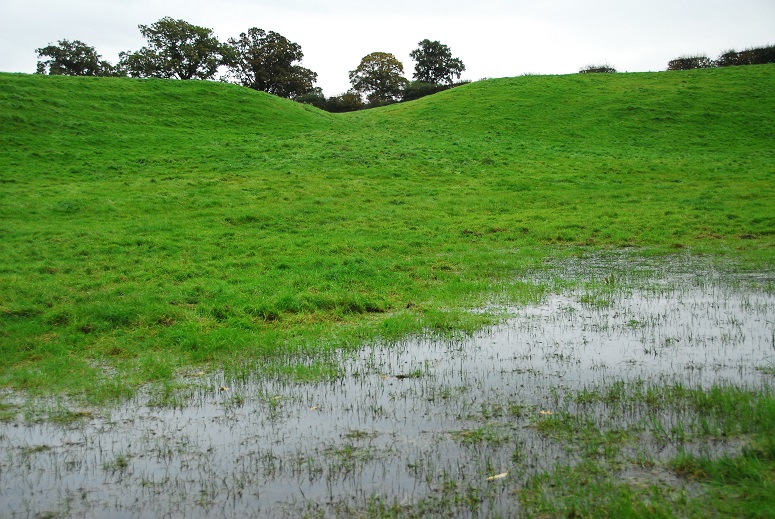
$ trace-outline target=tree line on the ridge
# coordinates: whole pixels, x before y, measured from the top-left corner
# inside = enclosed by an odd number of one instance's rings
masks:
[[[716,60],[712,60],[705,55],[687,56],[677,58],[668,62],[668,70],[687,70],[705,68],[711,68],[731,66],[754,65],[771,63],[775,63],[775,44],[770,46],[750,48],[739,52],[732,50],[722,52]]]
[[[40,74],[82,76],[127,76],[140,78],[191,79],[211,80],[218,79],[317,106],[330,111],[349,111],[401,101],[414,99],[452,87],[465,69],[463,62],[453,56],[449,47],[437,41],[423,40],[410,55],[416,64],[412,82],[404,78],[403,64],[390,53],[375,52],[364,57],[356,69],[349,72],[351,91],[327,99],[320,88],[313,87],[318,74],[300,65],[303,55],[300,45],[275,32],[253,27],[222,44],[214,35],[211,29],[166,17],[152,24],[138,26],[147,44],[137,51],[121,52],[115,65],[101,59],[95,48],[79,40],[63,40],[35,50],[39,59],[36,72]]]
[[[375,52],[363,57],[358,67],[348,73],[352,89],[342,94],[326,98],[320,88],[316,87],[317,73],[300,65],[303,55],[300,45],[275,32],[254,27],[222,44],[214,35],[211,29],[166,17],[150,25],[138,25],[148,44],[136,51],[121,52],[116,65],[103,60],[94,48],[79,40],[63,40],[38,49],[37,74],[88,76],[126,76],[142,78],[191,79],[213,80],[220,74],[218,79],[313,105],[332,112],[351,111],[416,99],[466,82],[455,82],[465,70],[464,62],[452,56],[450,48],[438,41],[422,40],[410,55],[416,64],[412,81],[405,78],[403,64],[391,53]],[[775,63],[775,46],[746,49],[740,52],[729,50],[712,60],[703,55],[682,57],[669,61],[667,70],[676,70],[771,63]],[[607,64],[583,67],[579,73],[615,73],[616,69]]]
[[[770,46],[749,48],[742,51],[729,50],[722,52],[716,60],[712,60],[705,55],[685,56],[668,61],[667,71],[690,70],[694,69],[766,64],[775,62],[775,44]],[[616,69],[607,64],[589,65],[581,69],[579,73],[617,73]]]

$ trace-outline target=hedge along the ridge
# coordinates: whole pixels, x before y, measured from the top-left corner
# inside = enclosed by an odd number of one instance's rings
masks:
[[[712,60],[705,55],[687,56],[677,58],[673,60],[669,61],[667,70],[685,70],[731,66],[752,65],[775,63],[775,45],[764,47],[759,47],[747,49],[739,52],[732,50],[723,52],[716,60]]]

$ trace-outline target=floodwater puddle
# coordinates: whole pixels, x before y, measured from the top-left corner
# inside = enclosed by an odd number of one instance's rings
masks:
[[[151,395],[142,396],[118,408],[87,413],[69,425],[28,422],[21,418],[0,424],[0,515],[4,517],[347,517],[385,508],[459,517],[518,514],[520,505],[516,494],[532,475],[578,460],[580,417],[622,434],[614,453],[602,444],[600,456],[621,459],[623,473],[639,473],[633,460],[648,458],[651,462],[680,449],[707,449],[709,444],[675,437],[678,422],[691,437],[691,413],[682,407],[660,411],[660,426],[648,425],[655,419],[635,404],[622,404],[630,396],[661,387],[705,388],[726,384],[753,389],[775,387],[775,277],[733,273],[705,264],[664,265],[643,260],[636,266],[603,261],[554,267],[536,276],[536,281],[557,286],[557,291],[538,305],[509,310],[514,315],[503,324],[461,340],[419,339],[398,344],[370,346],[341,358],[347,375],[330,383],[292,383],[260,378],[242,382],[213,376],[194,389],[182,405],[158,406]],[[575,433],[556,433],[563,424],[575,424]],[[652,478],[669,477],[655,470]]]

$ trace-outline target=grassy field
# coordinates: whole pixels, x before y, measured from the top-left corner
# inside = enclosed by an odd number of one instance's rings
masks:
[[[93,405],[120,401],[155,382],[173,391],[181,374],[217,370],[253,372],[294,380],[323,380],[343,373],[334,353],[372,341],[398,339],[414,334],[463,335],[501,318],[496,313],[470,312],[491,303],[518,305],[541,298],[549,288],[529,279],[550,260],[627,248],[642,256],[684,252],[735,261],[735,269],[772,269],[775,249],[775,66],[769,65],[682,72],[521,77],[477,82],[409,103],[349,114],[332,114],[236,86],[219,83],[0,74],[0,387],[26,395],[61,395]],[[773,395],[730,388],[711,394],[694,387],[677,396],[666,386],[648,397],[632,388],[629,405],[651,409],[655,399],[678,408],[696,406],[703,424],[737,418],[728,431],[752,440],[738,457],[678,456],[668,470],[704,485],[699,496],[677,500],[662,486],[637,486],[610,477],[591,454],[579,466],[557,469],[514,491],[528,512],[550,516],[707,516],[708,512],[764,517],[773,512]],[[534,424],[542,434],[587,452],[619,441],[603,427],[596,429],[558,404],[559,412]],[[412,517],[417,512],[377,500],[370,503],[369,516]],[[19,407],[0,401],[0,421],[14,420]],[[598,398],[582,393],[568,399]]]
[[[677,73],[541,76],[482,81],[414,102],[363,112],[335,115],[236,86],[204,82],[0,75],[0,216],[2,220],[0,306],[0,385],[38,392],[65,392],[101,399],[125,395],[144,382],[172,379],[179,370],[204,363],[231,365],[260,359],[264,367],[304,377],[329,376],[337,370],[321,353],[377,337],[391,338],[426,329],[443,333],[480,326],[489,318],[464,312],[493,298],[516,303],[536,297],[535,288],[512,280],[548,255],[572,254],[574,249],[636,247],[661,254],[677,248],[738,258],[753,264],[772,264],[775,227],[775,101],[772,65]]]

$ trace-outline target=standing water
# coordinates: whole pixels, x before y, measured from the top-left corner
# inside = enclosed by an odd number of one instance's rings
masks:
[[[614,389],[640,395],[652,388],[708,388],[715,385],[730,385],[755,391],[772,389],[775,384],[775,276],[733,273],[693,262],[677,265],[623,263],[611,259],[553,266],[535,279],[556,289],[541,304],[508,310],[512,316],[503,324],[461,340],[416,339],[397,344],[369,346],[341,358],[346,375],[331,383],[295,383],[256,377],[249,381],[229,381],[218,375],[204,380],[182,401],[161,407],[151,392],[114,409],[91,411],[69,424],[25,420],[22,415],[0,425],[0,517],[335,517],[368,516],[376,510],[461,517],[519,514],[519,490],[536,474],[579,461],[579,453],[561,437],[547,432],[547,417],[581,417],[634,435],[616,455],[625,467],[637,455],[658,461],[677,452],[676,440],[655,433],[681,423],[691,433],[692,414],[684,408],[660,413],[655,428],[648,425],[647,412],[633,405],[613,420],[606,414]],[[706,442],[683,440],[681,450],[708,449]]]

